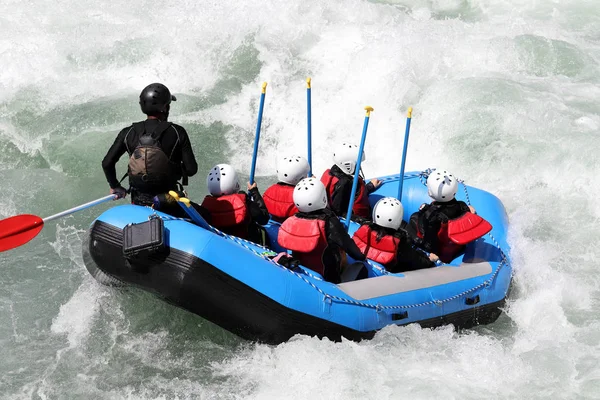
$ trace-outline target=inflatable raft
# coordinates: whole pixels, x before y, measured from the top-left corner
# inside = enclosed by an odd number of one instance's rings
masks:
[[[346,338],[356,340],[371,338],[376,331],[390,325],[402,325],[417,323],[424,327],[434,327],[451,323],[462,329],[495,321],[501,313],[511,283],[512,273],[506,240],[508,221],[504,206],[493,194],[461,184],[456,198],[476,207],[479,215],[491,223],[493,228],[489,234],[467,245],[466,252],[451,262],[434,268],[395,274],[389,273],[374,262],[368,263],[369,278],[335,284],[324,281],[320,275],[305,267],[290,269],[272,261],[273,251],[235,237],[225,235],[215,229],[205,229],[187,220],[177,219],[145,207],[130,205],[117,206],[106,211],[93,222],[83,246],[84,262],[89,272],[101,283],[134,286],[153,293],[165,300],[200,316],[246,339],[275,344],[283,342],[297,334],[325,337],[335,340]],[[166,251],[158,255],[126,259],[123,250],[123,229],[129,224],[143,222],[154,216],[164,221]],[[404,176],[402,200],[405,220],[423,203],[429,202],[424,173],[409,173]],[[385,183],[369,197],[372,206],[380,197],[397,195],[399,175],[380,178]],[[279,224],[272,222],[266,228],[272,247],[279,252],[276,240]]]

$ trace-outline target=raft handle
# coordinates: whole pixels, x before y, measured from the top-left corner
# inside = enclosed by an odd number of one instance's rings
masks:
[[[479,295],[477,295],[475,296],[470,298],[466,298],[466,304],[469,305],[474,305],[479,303],[480,302],[480,298]]]
[[[391,314],[392,321],[395,321],[404,319],[408,318],[408,313],[409,312],[405,311],[400,313],[395,313]]]

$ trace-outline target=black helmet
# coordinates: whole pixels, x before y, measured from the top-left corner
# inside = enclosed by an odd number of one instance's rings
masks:
[[[147,115],[153,115],[163,113],[168,113],[170,101],[176,101],[176,97],[172,95],[167,87],[160,83],[152,83],[143,89],[140,95],[140,99],[139,103],[141,107],[142,112]]]

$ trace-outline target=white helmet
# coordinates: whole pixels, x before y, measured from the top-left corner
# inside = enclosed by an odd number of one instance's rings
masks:
[[[292,156],[288,157],[285,157],[279,160],[277,168],[277,173],[278,181],[292,185],[296,185],[299,181],[308,175],[310,168],[308,162],[304,157],[298,156]]]
[[[353,175],[355,171],[359,148],[357,145],[347,143],[343,143],[335,148],[333,156],[335,164],[345,173],[349,175]],[[364,150],[363,152],[361,162],[366,159]]]
[[[239,184],[236,171],[233,167],[227,164],[217,164],[212,168],[207,176],[207,185],[209,193],[214,196],[227,195],[237,193],[239,190]]]
[[[377,202],[374,206],[372,216],[374,223],[380,226],[390,228],[396,230],[401,226],[403,215],[403,206],[398,199],[391,197],[384,197]]]
[[[308,212],[320,210],[326,208],[327,204],[327,195],[325,187],[321,181],[312,177],[303,179],[296,185],[293,194],[293,201],[300,212]]]
[[[458,180],[451,174],[444,170],[436,170],[431,173],[427,179],[428,195],[436,201],[441,202],[448,202],[455,198],[458,188]]]

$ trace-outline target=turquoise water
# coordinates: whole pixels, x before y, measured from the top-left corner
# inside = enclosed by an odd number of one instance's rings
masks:
[[[248,176],[261,82],[268,84],[257,172],[261,189],[274,181],[276,154],[305,151],[305,77],[313,79],[313,161],[317,175],[331,164],[331,145],[344,140],[359,141],[365,105],[374,106],[366,147],[365,174],[372,176],[394,173],[399,169],[406,109],[414,106],[407,171],[444,166],[471,185],[493,192],[505,203],[509,216],[515,287],[505,312],[495,324],[458,334],[449,328],[430,330],[413,326],[384,328],[372,341],[336,343],[300,336],[276,347],[245,342],[207,322],[134,289],[117,290],[99,286],[87,273],[81,260],[81,240],[90,222],[107,206],[103,205],[48,224],[33,242],[0,256],[0,399],[230,399],[543,398],[600,398],[600,295],[597,271],[600,208],[598,201],[600,102],[600,3],[591,0],[541,1],[526,0],[260,1],[249,5],[234,1],[159,4],[135,0],[124,3],[62,0],[52,2],[4,0],[0,20],[0,177],[5,191],[0,198],[0,218],[25,212],[45,216],[108,194],[108,189],[99,164],[120,128],[141,118],[136,97],[147,83],[163,81],[177,96],[171,119],[187,127],[202,171],[190,180],[190,197],[200,200],[205,193],[205,174],[213,164],[228,161]]]

